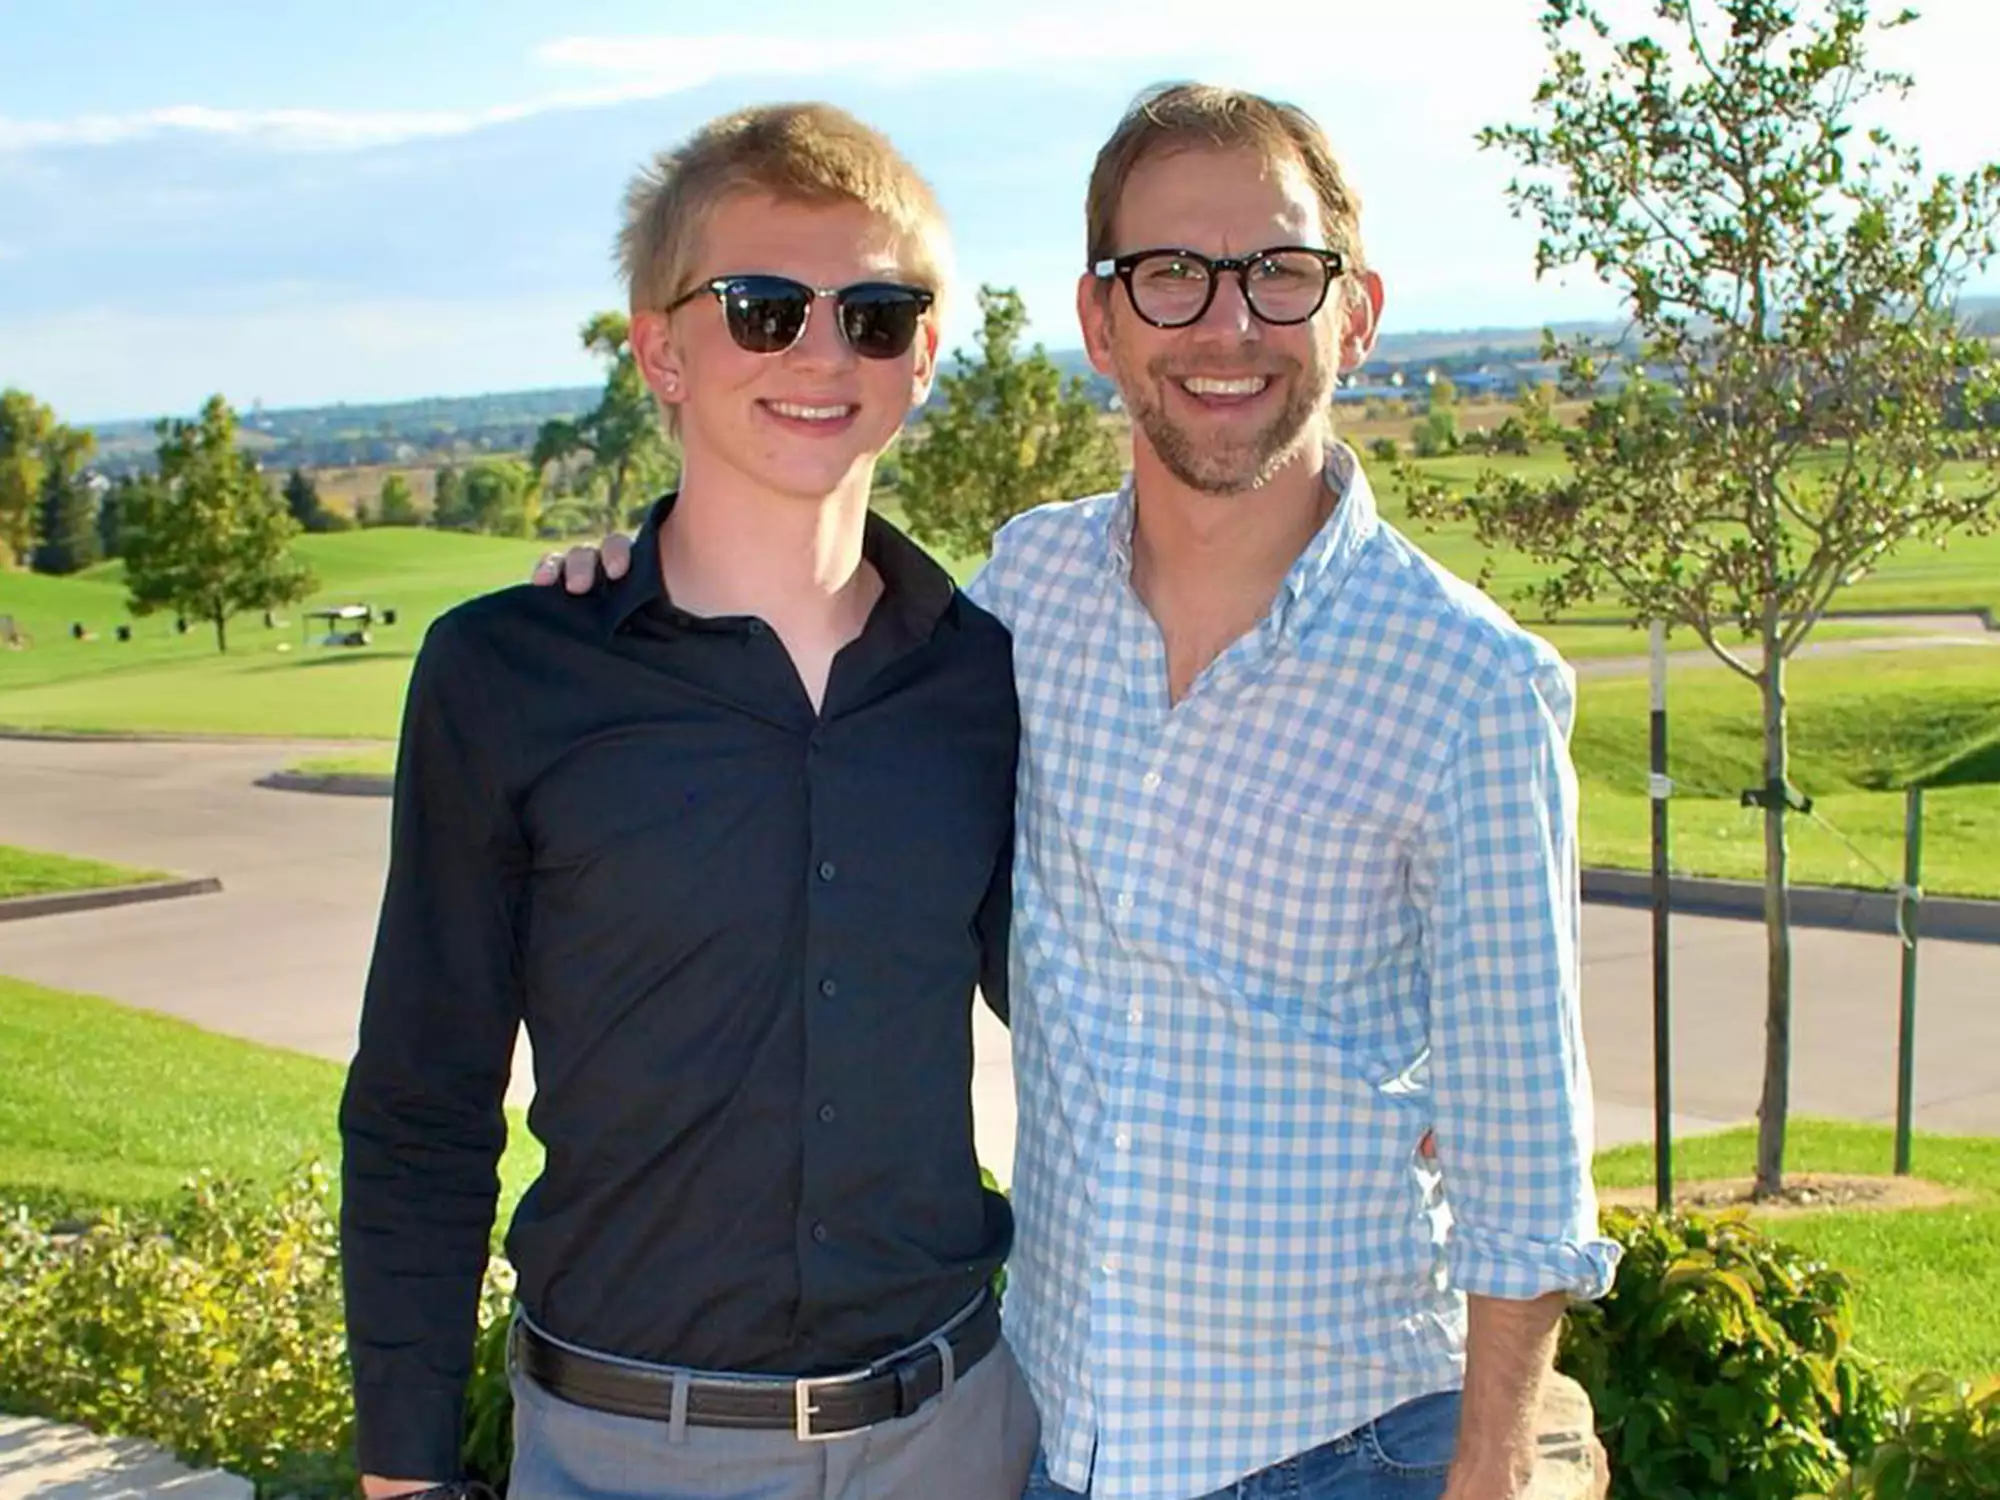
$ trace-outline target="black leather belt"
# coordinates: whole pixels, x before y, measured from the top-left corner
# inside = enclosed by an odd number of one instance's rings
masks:
[[[514,1366],[563,1401],[613,1414],[673,1422],[677,1385],[686,1389],[681,1419],[691,1425],[741,1429],[791,1429],[800,1441],[822,1440],[852,1433],[912,1414],[943,1389],[945,1364],[938,1345],[948,1346],[955,1378],[961,1376],[997,1345],[1000,1329],[998,1306],[988,1292],[931,1340],[888,1362],[848,1374],[813,1378],[731,1376],[612,1361],[557,1344],[517,1316],[510,1335]]]

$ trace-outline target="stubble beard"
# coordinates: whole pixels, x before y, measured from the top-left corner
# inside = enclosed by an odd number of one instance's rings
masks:
[[[1161,392],[1165,384],[1196,372],[1185,369],[1169,371],[1165,361],[1153,360],[1143,372],[1130,371],[1118,360],[1118,382],[1132,420],[1171,475],[1197,493],[1220,496],[1247,493],[1262,488],[1298,456],[1314,418],[1331,404],[1331,384],[1324,390],[1310,389],[1303,369],[1295,363],[1270,373],[1270,379],[1285,381],[1286,399],[1280,411],[1261,428],[1242,440],[1225,443],[1192,432],[1169,415]]]

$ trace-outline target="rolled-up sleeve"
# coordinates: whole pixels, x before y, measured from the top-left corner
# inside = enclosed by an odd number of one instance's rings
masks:
[[[412,674],[399,753],[388,876],[354,1057],[341,1106],[343,1149],[341,1235],[349,1342],[355,1376],[359,1461],[364,1472],[403,1478],[449,1478],[458,1474],[463,1405],[497,1194],[497,1164],[507,1139],[503,1103],[520,1014],[517,919],[527,862],[523,841],[483,751],[507,731],[486,705],[477,646],[447,616],[431,631]]]
[[[1416,882],[1425,918],[1435,1142],[1453,1220],[1446,1253],[1452,1283],[1464,1293],[1520,1301],[1557,1291],[1592,1299],[1610,1289],[1619,1247],[1599,1235],[1591,1166],[1593,1139],[1592,1092],[1581,1027],[1577,787],[1567,745],[1575,700],[1568,671],[1554,659],[1507,669],[1470,708],[1462,733],[1446,748]]]

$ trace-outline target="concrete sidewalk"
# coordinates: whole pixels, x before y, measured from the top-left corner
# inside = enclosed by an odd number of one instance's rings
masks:
[[[192,1500],[251,1500],[253,1489],[248,1481],[218,1470],[192,1470],[153,1445],[134,1439],[104,1438],[77,1427],[30,1418],[0,1415],[0,1500]]]

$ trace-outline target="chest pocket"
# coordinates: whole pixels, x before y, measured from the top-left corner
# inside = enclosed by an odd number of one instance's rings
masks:
[[[1403,829],[1363,808],[1307,807],[1264,786],[1238,785],[1180,824],[1178,849],[1186,906],[1180,913],[1200,959],[1211,966],[1217,978],[1246,999],[1316,1032],[1341,1028],[1341,994],[1374,968],[1400,954],[1415,931],[1406,896],[1408,849]]]

